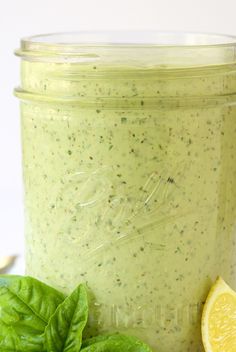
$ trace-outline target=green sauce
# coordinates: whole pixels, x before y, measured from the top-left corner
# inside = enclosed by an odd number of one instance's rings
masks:
[[[87,335],[117,330],[139,337],[152,346],[155,352],[200,352],[200,319],[202,307],[209,289],[218,274],[235,288],[236,254],[236,109],[231,100],[222,96],[228,93],[235,82],[227,75],[222,82],[221,67],[183,70],[150,67],[142,72],[141,79],[132,67],[120,67],[112,74],[106,66],[90,64],[63,64],[22,61],[22,86],[25,91],[31,92],[33,96],[22,95],[22,128],[26,221],[26,241],[27,273],[68,293],[80,282],[86,283],[94,296],[91,309],[90,325],[87,329]],[[112,100],[103,102],[102,98],[110,96]]]

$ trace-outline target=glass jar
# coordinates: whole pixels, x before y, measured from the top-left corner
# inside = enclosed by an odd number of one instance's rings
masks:
[[[119,331],[137,336],[151,345],[154,351],[196,352],[201,350],[200,327],[201,310],[210,286],[219,274],[236,289],[236,59],[236,38],[215,35],[145,32],[115,33],[99,33],[81,32],[30,37],[24,40],[17,54],[22,58],[21,71],[21,88],[16,89],[16,94],[21,100],[23,163],[25,191],[25,221],[27,273],[65,292],[69,292],[80,282],[85,282],[93,294],[90,321],[86,331],[87,336],[99,332]]]

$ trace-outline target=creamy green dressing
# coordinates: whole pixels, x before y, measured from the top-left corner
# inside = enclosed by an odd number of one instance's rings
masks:
[[[25,196],[27,273],[68,293],[80,282],[86,282],[92,294],[90,323],[87,329],[87,335],[98,332],[121,331],[141,338],[159,352],[201,352],[200,333],[200,319],[202,307],[209,289],[217,275],[222,275],[229,284],[236,288],[235,276],[236,256],[235,244],[236,236],[236,109],[231,101],[223,100],[222,95],[231,89],[233,79],[226,77],[223,84],[219,74],[220,67],[212,72],[195,70],[171,70],[167,73],[160,68],[149,68],[138,77],[132,67],[119,67],[113,75],[107,71],[105,66],[90,64],[72,64],[40,63],[24,61],[22,67],[22,86],[25,92],[31,92],[32,96],[22,93],[22,131]],[[111,102],[100,99],[111,96]],[[103,77],[98,75],[103,70]]]

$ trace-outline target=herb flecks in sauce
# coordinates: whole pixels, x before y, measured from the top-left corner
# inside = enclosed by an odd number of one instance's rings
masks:
[[[85,63],[81,65],[25,62],[22,67],[25,89],[35,91],[48,96],[48,102],[22,102],[22,122],[26,217],[27,272],[68,293],[81,279],[88,284],[97,299],[91,309],[91,319],[96,323],[88,327],[87,333],[119,330],[146,339],[155,351],[198,352],[200,340],[199,319],[203,301],[215,276],[220,274],[235,288],[235,278],[236,159],[235,131],[236,127],[236,107],[218,102],[225,89],[217,78],[217,69],[206,78],[199,68],[196,75],[189,77],[189,72],[181,71],[182,76],[171,79],[171,70],[161,77],[152,66],[141,78],[134,75],[130,78],[120,67],[120,79],[98,78],[89,80],[90,73],[98,74],[100,67]],[[52,99],[56,96],[68,96],[78,99],[79,103],[68,102],[58,103]],[[110,95],[118,104],[108,108],[99,99]],[[54,79],[64,69],[73,72],[72,79]],[[92,97],[97,100],[97,106],[82,107],[84,102],[90,103]],[[218,96],[208,100],[200,98],[215,92]],[[147,101],[151,95],[154,99],[154,104]],[[225,76],[225,85],[229,78]]]

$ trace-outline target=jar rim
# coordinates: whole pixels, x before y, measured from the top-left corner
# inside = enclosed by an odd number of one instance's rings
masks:
[[[151,83],[158,81],[173,80],[174,84],[182,81],[184,86],[188,86],[189,82],[194,85],[195,80],[201,79],[207,86],[208,78],[215,81],[216,90],[209,93],[210,98],[204,97],[209,101],[214,96],[222,96],[223,101],[230,93],[235,95],[236,55],[236,37],[210,34],[175,32],[138,31],[126,32],[95,32],[87,31],[85,32],[75,32],[60,34],[49,34],[30,37],[22,40],[21,49],[15,53],[23,59],[22,70],[26,70],[29,77],[33,74],[40,73],[35,82],[36,86],[40,83],[42,73],[50,80],[58,82],[63,82],[61,86],[66,90],[61,94],[53,93],[49,100],[55,99],[59,101],[83,104],[83,95],[74,97],[68,96],[67,85],[86,82],[91,79],[91,85],[96,88],[98,82],[103,82],[105,93],[101,93],[102,105],[116,106],[119,97],[115,97],[114,101],[110,97],[109,82],[115,82],[123,87],[124,93],[120,99],[123,105],[123,97],[127,94],[124,82],[128,80],[131,82],[138,81],[141,88],[146,80]],[[36,99],[43,101],[48,99],[48,95],[43,92],[37,92],[25,87],[16,90],[16,95],[24,99]],[[179,38],[179,44],[172,45],[150,44],[151,32],[154,38]],[[87,99],[93,105],[95,100],[93,95]],[[113,37],[113,41],[104,42],[104,38]],[[124,44],[120,39],[123,35],[126,40]],[[77,40],[78,36],[82,37],[84,42]],[[61,38],[58,42],[54,40],[57,36]],[[137,38],[136,43],[130,39]],[[197,97],[202,94],[195,92]],[[150,107],[152,102],[145,104]],[[125,37],[125,33],[129,33],[130,35]],[[95,43],[94,38],[99,38]],[[149,42],[145,43],[145,37]]]
[[[21,57],[26,60],[36,61],[80,63],[87,62],[100,62],[126,64],[142,66],[177,67],[183,67],[217,65],[236,63],[236,36],[230,35],[192,32],[148,31],[86,31],[70,32],[36,35],[21,39],[21,48],[15,51],[16,55]]]
[[[203,47],[236,45],[236,36],[224,34],[195,32],[167,31],[125,31],[83,31],[51,33],[35,35],[23,38],[21,42],[22,47],[26,49],[34,47],[37,51],[42,45],[46,47],[51,46],[58,46],[58,49],[67,46],[76,47],[78,48],[82,46],[100,46],[105,47],[118,46],[123,47],[132,46],[143,47],[141,46],[160,47]]]

